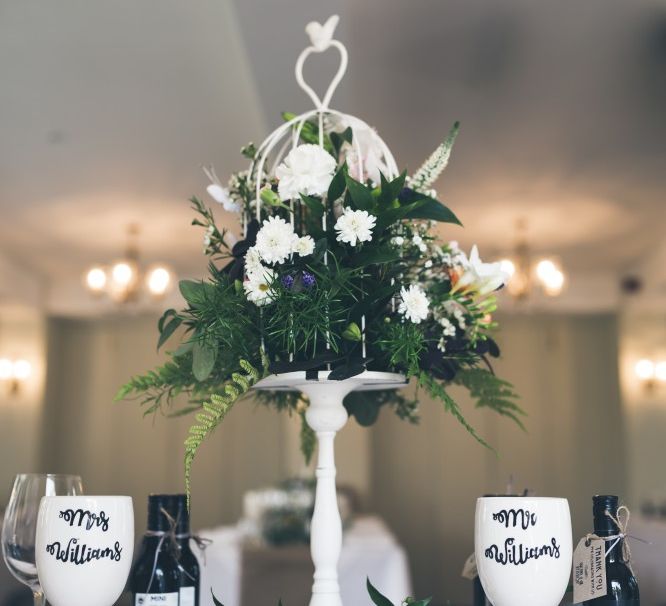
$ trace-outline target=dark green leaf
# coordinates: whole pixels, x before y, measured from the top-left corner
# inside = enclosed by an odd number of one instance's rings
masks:
[[[315,217],[321,217],[324,212],[324,208],[323,204],[321,200],[315,197],[311,196],[301,195],[302,200]]]
[[[183,297],[189,305],[196,306],[202,300],[205,287],[204,283],[200,281],[186,280],[181,280],[179,283],[179,289]]]
[[[405,170],[403,173],[390,182],[386,180],[383,174],[381,174],[381,192],[379,198],[379,202],[382,207],[385,208],[389,207],[398,197],[404,186],[407,174]]]
[[[360,426],[370,427],[377,421],[380,411],[380,407],[376,401],[368,398],[363,398],[361,401],[355,402],[350,406],[348,408],[348,413],[354,417]]]
[[[171,308],[172,309],[167,309],[163,314],[158,322],[158,331],[162,333],[163,327],[165,322],[169,317],[177,315],[177,313],[175,309]]]
[[[346,174],[345,177],[347,188],[354,206],[358,209],[362,210],[371,211],[374,205],[374,199],[370,190],[366,186]]]
[[[413,190],[403,192],[400,198],[402,205],[419,203],[414,209],[406,214],[404,218],[433,220],[446,223],[452,223],[462,226],[462,223],[450,209],[437,200]]]
[[[361,361],[351,361],[346,364],[333,369],[328,376],[329,380],[341,381],[360,374],[365,371],[365,363]]]
[[[160,336],[158,342],[157,347],[158,351],[160,348],[170,337],[181,324],[183,320],[177,316],[171,319],[161,330]]]
[[[327,196],[328,201],[332,203],[342,196],[346,186],[346,182],[345,178],[348,170],[346,163],[343,163],[335,174],[329,186]]]
[[[313,253],[313,261],[317,262],[321,261],[328,247],[328,243],[326,238],[322,238],[316,241],[315,246]]]
[[[198,381],[203,381],[207,379],[214,367],[217,351],[216,349],[201,341],[196,341],[193,347],[193,365],[192,369],[195,377]]]
[[[366,583],[368,594],[376,606],[393,606],[392,602],[378,591],[372,584],[368,577]]]
[[[213,592],[212,588],[211,587],[211,593],[213,601],[215,606],[224,606],[216,597]]]
[[[390,263],[396,261],[400,258],[400,252],[390,247],[386,246],[387,247],[379,247],[361,252],[354,256],[354,263],[356,267],[364,267],[368,265]]]

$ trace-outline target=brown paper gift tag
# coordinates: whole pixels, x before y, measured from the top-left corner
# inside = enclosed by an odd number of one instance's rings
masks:
[[[574,552],[573,559],[573,571],[574,603],[579,603],[607,595],[605,553],[606,543],[603,539],[583,537],[579,542]]]

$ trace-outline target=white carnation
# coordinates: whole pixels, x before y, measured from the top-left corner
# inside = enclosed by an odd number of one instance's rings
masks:
[[[249,273],[243,285],[248,300],[254,303],[258,306],[263,306],[272,302],[274,298],[274,293],[271,286],[276,277],[275,271],[269,268],[263,267],[253,272]]]
[[[273,216],[263,222],[262,226],[257,234],[255,246],[260,255],[262,260],[267,263],[283,263],[291,255],[298,236],[294,233],[292,225],[288,223],[282,218]]]
[[[430,303],[424,291],[417,285],[410,285],[408,289],[402,287],[400,293],[400,302],[398,312],[414,323],[419,323],[427,318]]]
[[[278,192],[281,199],[286,200],[299,198],[301,194],[321,196],[327,192],[336,169],[336,160],[327,152],[315,144],[303,144],[292,149],[281,164],[277,167],[275,174],[278,179]]]
[[[296,241],[294,245],[293,252],[301,256],[306,256],[310,255],[314,252],[315,242],[311,236],[303,236]]]
[[[376,222],[376,217],[363,210],[358,210],[354,211],[349,208],[345,208],[343,213],[336,222],[334,229],[338,232],[337,241],[346,242],[356,247],[357,242],[364,242],[372,240],[372,231]]]

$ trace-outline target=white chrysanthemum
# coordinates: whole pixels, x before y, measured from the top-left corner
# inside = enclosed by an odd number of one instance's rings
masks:
[[[400,293],[400,302],[398,312],[414,323],[419,323],[427,318],[430,303],[424,291],[417,285],[410,285],[408,289],[402,287]]]
[[[303,144],[292,149],[281,164],[277,167],[275,174],[278,179],[278,192],[281,199],[286,200],[299,198],[301,194],[321,196],[327,192],[336,169],[336,160],[327,152],[315,144]]]
[[[274,298],[274,293],[271,286],[276,276],[275,271],[269,268],[261,267],[261,268],[249,274],[243,285],[248,300],[254,303],[258,306],[263,306],[272,302]]]
[[[262,226],[257,234],[255,247],[259,253],[263,261],[267,263],[283,263],[292,254],[293,248],[298,237],[294,232],[292,225],[288,223],[282,218],[273,216],[263,222]]]
[[[306,256],[310,255],[314,252],[315,242],[311,236],[303,236],[298,239],[295,243],[293,248],[293,252],[301,256]]]
[[[375,227],[376,217],[363,210],[353,210],[349,208],[345,208],[343,213],[337,221],[334,227],[338,233],[337,240],[348,243],[354,246],[359,242],[372,241],[372,229]]]
[[[245,270],[246,274],[250,274],[258,271],[264,269],[261,260],[261,255],[255,245],[247,250],[245,257]]]
[[[208,194],[217,202],[223,205],[224,209],[230,212],[241,212],[242,207],[239,201],[232,198],[228,189],[216,183],[212,183],[207,188]]]

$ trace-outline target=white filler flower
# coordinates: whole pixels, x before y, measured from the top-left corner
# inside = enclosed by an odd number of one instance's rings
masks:
[[[336,160],[327,152],[315,144],[303,144],[292,149],[281,164],[277,168],[275,174],[278,179],[278,193],[282,200],[294,199],[299,198],[301,194],[321,196],[327,192],[336,169]]]
[[[294,233],[292,225],[288,223],[283,219],[278,217],[271,217],[264,221],[261,228],[257,234],[255,246],[260,255],[262,260],[267,263],[283,263],[292,253],[294,246],[299,237]]]
[[[491,293],[507,282],[510,276],[503,270],[501,262],[491,263],[483,263],[480,259],[477,246],[474,244],[468,261],[463,264],[464,268],[464,273],[456,284],[454,290],[467,289],[475,291],[481,296]]]
[[[293,252],[301,256],[306,256],[310,255],[314,252],[315,242],[311,236],[303,236],[296,241],[294,245]]]
[[[417,285],[410,285],[408,289],[402,287],[400,293],[400,302],[398,312],[403,315],[409,320],[414,323],[419,323],[427,318],[430,303],[424,291]]]
[[[358,210],[354,211],[349,208],[345,208],[343,213],[338,219],[334,227],[338,233],[337,240],[343,242],[356,246],[357,242],[364,242],[372,240],[372,229],[375,227],[376,217],[363,210]]]
[[[276,277],[275,271],[269,268],[264,267],[249,274],[243,285],[248,300],[254,303],[258,306],[263,306],[272,302],[274,298],[274,293],[271,286]]]

